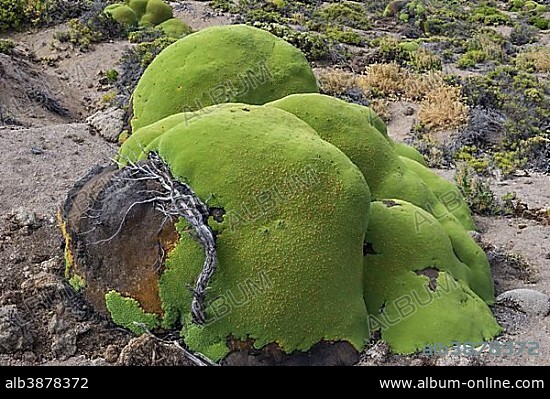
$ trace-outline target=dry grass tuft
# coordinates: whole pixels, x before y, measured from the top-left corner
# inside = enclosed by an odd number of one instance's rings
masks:
[[[422,74],[412,72],[395,63],[387,63],[383,64],[373,64],[366,68],[366,75],[356,75],[352,73],[338,70],[328,70],[319,77],[320,86],[325,93],[333,95],[340,95],[352,88],[360,88],[366,97],[372,99],[371,108],[387,122],[392,116],[388,106],[390,101],[402,100],[420,102],[419,118],[422,125],[431,131],[455,128],[466,123],[468,115],[468,107],[464,104],[460,88],[450,86],[445,83],[443,72],[431,72]]]
[[[401,99],[411,101],[423,100],[429,92],[440,86],[444,85],[443,76],[441,72],[431,72],[427,74],[414,74],[401,67],[396,63],[390,63],[388,64],[373,64],[367,68],[367,74],[358,78],[358,86],[368,95],[386,98],[393,100],[397,100]]]
[[[356,77],[353,73],[334,69],[332,69],[322,73],[319,77],[319,83],[322,90],[325,93],[333,95],[339,95],[343,94],[350,89],[357,86],[357,81]]]
[[[432,131],[452,129],[464,125],[467,121],[469,108],[463,102],[460,88],[443,85],[430,92],[421,103],[419,114],[419,120],[425,127]]]

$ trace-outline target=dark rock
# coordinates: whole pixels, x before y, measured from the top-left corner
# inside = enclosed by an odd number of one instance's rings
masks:
[[[26,328],[23,318],[16,305],[8,305],[0,307],[0,353],[13,353],[22,350],[32,342]]]
[[[270,344],[260,349],[254,349],[252,340],[245,341],[231,340],[229,346],[231,353],[221,361],[221,365],[236,366],[350,366],[356,364],[359,360],[359,353],[354,349],[352,345],[346,342],[331,342],[323,341],[314,345],[308,352],[294,352],[290,354],[286,354],[277,344]]]

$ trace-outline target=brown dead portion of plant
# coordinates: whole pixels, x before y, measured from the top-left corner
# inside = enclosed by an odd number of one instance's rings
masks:
[[[420,102],[419,120],[422,125],[431,131],[455,128],[466,124],[469,110],[462,97],[460,88],[448,85],[444,79],[444,74],[440,72],[430,72],[422,74],[412,72],[395,63],[387,63],[383,64],[373,64],[367,67],[364,75],[357,75],[350,72],[338,70],[329,70],[319,76],[320,85],[323,91],[336,96],[344,94],[352,89],[360,89],[366,98],[372,99],[372,108],[386,120],[390,120],[391,116],[388,111],[388,102],[401,100]]]

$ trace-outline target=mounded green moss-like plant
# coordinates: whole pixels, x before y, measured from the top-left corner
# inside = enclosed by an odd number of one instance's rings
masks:
[[[145,313],[137,301],[112,291],[106,294],[107,307],[115,322],[137,333],[158,326],[170,328],[182,326],[181,334],[189,348],[217,361],[225,357],[235,341],[252,342],[256,349],[275,343],[285,352],[306,351],[324,341],[345,341],[360,350],[369,338],[372,324],[398,353],[411,353],[432,342],[487,341],[500,331],[487,306],[495,299],[486,255],[467,233],[474,225],[457,187],[439,178],[422,164],[423,158],[411,147],[396,144],[388,137],[386,125],[371,109],[318,94],[312,72],[300,52],[269,34],[246,26],[209,28],[180,40],[160,55],[145,73],[134,96],[134,132],[122,146],[118,157],[122,168],[146,159],[149,153],[159,154],[146,162],[163,162],[172,180],[187,184],[209,208],[208,226],[214,235],[217,267],[208,282],[204,304],[206,322],[200,322],[192,311],[193,291],[205,265],[204,249],[183,217],[176,224],[175,242],[170,241],[158,280],[157,315]],[[270,78],[246,91],[227,92],[227,85],[256,70],[259,64],[268,67]],[[206,98],[210,90],[222,86],[224,98]],[[408,308],[399,302],[407,297]]]
[[[136,13],[130,6],[123,4],[115,4],[109,6],[105,8],[105,13],[111,16],[114,20],[123,25],[127,27],[137,26],[139,19]]]
[[[425,159],[421,153],[413,147],[404,143],[395,143],[394,149],[399,156],[403,157],[408,158],[415,161],[423,166],[428,167]]]
[[[157,26],[169,20],[173,19],[173,12],[171,7],[162,0],[126,0],[123,2],[110,5],[105,8],[104,12],[112,17],[116,21],[128,28],[138,26]],[[176,27],[176,23],[171,23],[172,31]],[[183,22],[178,27],[179,30],[184,25]]]
[[[200,198],[209,198],[209,206],[226,210],[223,221],[209,220],[218,239],[217,246],[220,266],[209,286],[208,323],[202,326],[192,323],[191,309],[192,293],[180,287],[193,285],[202,269],[204,256],[201,248],[187,232],[189,225],[183,220],[178,225],[181,239],[166,261],[166,269],[160,280],[160,293],[164,311],[163,326],[167,328],[181,323],[183,336],[190,348],[217,360],[227,355],[226,339],[230,336],[239,339],[252,338],[257,349],[275,341],[287,352],[307,350],[322,340],[345,340],[360,348],[369,331],[364,321],[367,314],[358,301],[356,257],[366,252],[363,294],[375,326],[382,327],[383,336],[397,352],[410,353],[432,341],[443,342],[488,339],[500,331],[485,303],[493,302],[492,283],[485,255],[469,236],[465,228],[473,228],[471,217],[457,188],[439,177],[415,160],[398,156],[397,151],[408,153],[411,158],[419,157],[413,149],[404,145],[396,146],[385,134],[385,126],[370,109],[317,94],[290,95],[263,107],[234,104],[217,105],[197,112],[176,114],[137,131],[121,148],[121,161],[139,161],[150,151],[159,152],[177,180],[190,184]],[[407,294],[419,296],[413,313],[387,328],[385,319],[395,320],[403,308],[387,305]],[[378,201],[378,217],[371,217],[373,225],[364,244],[360,236],[367,223],[369,190]],[[309,170],[292,194],[285,193],[287,180]],[[430,284],[437,286],[431,299],[427,279],[421,272],[433,268],[438,274]],[[417,202],[419,207],[390,198],[403,197]],[[434,331],[442,319],[446,327]],[[297,283],[303,290],[294,292]],[[448,317],[451,308],[457,313]],[[295,318],[298,313],[307,317]]]
[[[149,0],[147,4],[145,13],[140,20],[140,26],[156,26],[168,20],[173,18],[173,12],[171,7],[162,0]]]
[[[447,209],[451,211],[454,216],[462,223],[463,227],[470,231],[475,230],[474,222],[471,216],[470,210],[460,191],[456,185],[441,177],[425,166],[407,157],[400,156],[401,161],[411,170],[415,172],[430,189],[435,195],[441,203],[445,205]]]
[[[159,326],[158,316],[156,314],[146,313],[135,299],[122,296],[121,294],[115,291],[110,291],[105,295],[106,305],[115,323],[128,329],[134,333],[140,335]]]
[[[468,266],[461,262],[454,254],[452,240],[441,225],[432,215],[409,203],[397,200],[387,200],[382,202],[373,202],[366,240],[369,250],[365,257],[364,292],[373,327],[380,329],[384,340],[388,342],[394,351],[401,353],[413,353],[430,344],[438,343],[450,345],[454,342],[487,342],[501,331],[488,306],[472,291]],[[419,219],[425,222],[419,225]]]
[[[263,104],[293,93],[318,92],[316,81],[307,61],[301,52],[286,42],[262,30],[242,25],[209,28],[190,35],[168,47],[154,60],[145,72],[135,91],[133,99],[134,118],[131,124],[135,130],[177,113],[198,110],[214,104],[230,102],[240,102],[252,104]]]
[[[182,21],[176,18],[171,18],[162,23],[157,26],[162,29],[167,36],[173,38],[180,38],[193,32],[190,27]]]
[[[461,261],[469,266],[471,287],[474,292],[490,304],[495,300],[489,265],[484,252],[474,241],[466,231],[473,229],[473,223],[462,196],[455,186],[450,187],[431,173],[428,169],[417,163],[410,165],[404,163],[394,150],[394,144],[369,125],[365,113],[368,108],[346,102],[326,96],[313,94],[290,95],[268,105],[283,109],[297,116],[314,128],[323,139],[328,141],[344,152],[359,168],[363,173],[375,200],[398,198],[409,202],[427,211],[438,219],[451,238],[454,249]],[[447,200],[442,203],[436,192]],[[412,169],[418,169],[421,176]]]
[[[322,340],[347,340],[359,350],[369,335],[366,310],[362,298],[361,275],[362,251],[370,200],[369,190],[361,173],[341,151],[320,138],[312,128],[289,113],[272,108],[237,105],[214,106],[204,116],[191,119],[188,124],[180,123],[157,138],[154,148],[170,167],[175,178],[190,184],[201,198],[210,197],[209,206],[220,207],[226,211],[223,223],[211,221],[216,233],[219,265],[208,291],[209,306],[207,310],[209,321],[205,326],[190,324],[191,292],[182,288],[187,284],[194,285],[203,264],[202,248],[185,232],[186,222],[180,224],[181,241],[169,256],[160,283],[166,327],[180,321],[185,326],[182,333],[190,347],[216,359],[228,349],[222,350],[229,335],[242,339],[253,338],[257,348],[276,341],[285,351],[306,350]],[[247,284],[260,285],[263,276],[265,284],[254,292],[247,289]]]
[[[369,108],[345,102],[328,96],[313,94],[299,94],[290,96],[267,105],[283,109],[297,116],[312,126],[323,138],[339,148],[358,166],[365,176],[375,199],[394,198],[402,198],[434,214],[438,212],[448,215],[450,224],[458,220],[452,220],[456,216],[465,228],[473,229],[473,223],[460,193],[453,184],[448,184],[419,163],[405,165],[397,153],[404,151],[416,157],[422,156],[406,145],[399,145],[397,151],[395,143],[380,131],[386,132],[379,125],[384,123]],[[459,204],[453,203],[446,207],[432,194],[433,189],[443,196],[447,193],[449,200],[452,195]],[[380,127],[374,129],[375,124]]]

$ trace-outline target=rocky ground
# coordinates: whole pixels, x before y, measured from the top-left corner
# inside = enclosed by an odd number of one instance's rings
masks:
[[[0,55],[0,104],[8,107],[14,122],[0,128],[0,288],[0,365],[35,365],[44,364],[85,365],[192,364],[180,347],[171,342],[169,334],[161,340],[148,335],[134,340],[130,333],[95,315],[81,298],[70,289],[63,278],[63,241],[57,224],[56,213],[72,184],[95,165],[109,163],[117,147],[116,138],[124,124],[125,114],[108,107],[101,98],[111,89],[98,81],[105,71],[116,67],[125,49],[131,46],[125,39],[100,43],[90,52],[80,52],[70,48],[53,48],[49,45],[55,32],[65,28],[60,26],[9,36],[17,43],[16,56]],[[384,343],[376,342],[361,355],[360,365],[550,365],[550,220],[526,212],[515,216],[478,216],[479,241],[486,250],[492,264],[498,298],[493,310],[505,331],[496,339],[501,342],[537,342],[540,346],[538,356],[516,356],[481,353],[475,356],[427,355],[394,356]],[[490,180],[490,187],[498,197],[512,191],[531,210],[550,209],[550,176],[525,172],[525,176]],[[175,4],[176,15],[196,29],[230,23],[232,18],[210,8],[205,2],[182,1]],[[397,140],[405,140],[416,121],[418,104],[403,101],[390,103],[390,135]],[[454,172],[448,169],[440,172],[452,180]]]

